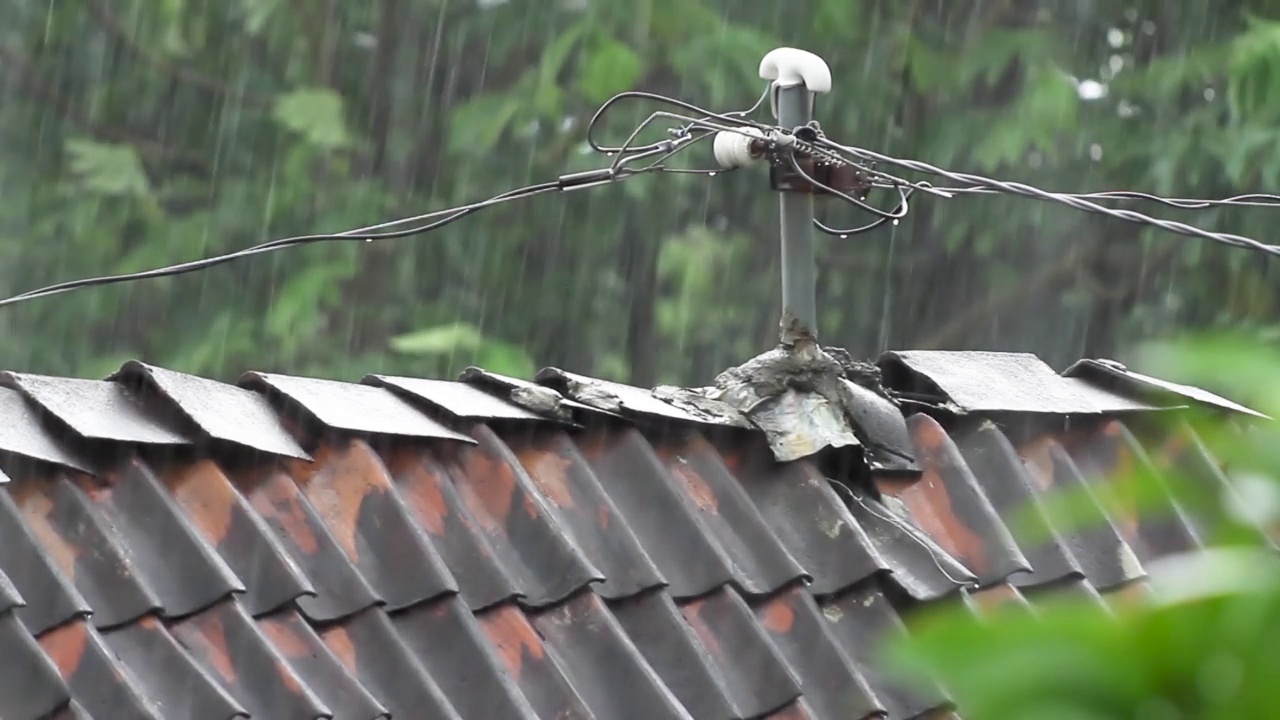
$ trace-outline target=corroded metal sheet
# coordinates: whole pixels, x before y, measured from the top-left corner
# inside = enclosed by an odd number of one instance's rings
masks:
[[[566,669],[586,705],[594,717],[618,720],[648,720],[654,718],[675,718],[681,720],[693,720],[691,716],[655,673],[598,596],[588,591],[561,605],[537,614],[532,619],[533,625]]]
[[[501,564],[507,575],[515,579],[523,603],[533,607],[541,607],[561,601],[590,584],[602,581],[604,577],[569,537],[513,453],[492,430],[485,426],[479,426],[472,431],[478,445],[459,449],[452,474],[456,479],[458,492],[494,554],[494,560]]]
[[[648,589],[664,586],[666,582],[627,524],[619,520],[617,509],[570,438],[562,432],[541,432],[513,437],[507,442],[544,501],[547,508],[574,543],[601,573],[605,580],[594,588],[596,592],[607,599],[627,597]]]
[[[1161,408],[1127,398],[1078,380],[1060,375],[1032,354],[973,351],[904,351],[886,353],[878,362],[884,373],[885,385],[894,391],[920,395],[963,412],[982,413],[1019,413],[1069,415],[1092,415],[1156,410]]]
[[[482,718],[496,720],[525,720],[537,717],[529,700],[523,695],[514,677],[508,672],[502,652],[492,644],[476,619],[456,595],[418,606],[394,615],[392,621],[402,643],[408,648],[437,683],[460,715],[466,718]]]
[[[284,471],[277,469],[238,479],[236,483],[254,511],[286,550],[297,567],[301,569],[315,593],[297,598],[297,604],[309,620],[320,622],[337,620],[375,605],[381,600],[360,573],[353,567],[337,541],[304,493]]]
[[[252,388],[265,387],[297,404],[324,425],[335,430],[396,436],[447,439],[470,443],[470,439],[423,414],[388,390],[370,386],[322,379],[306,378],[255,372],[242,376],[239,385]]]
[[[773,641],[798,678],[803,698],[818,718],[869,718],[885,712],[882,702],[875,696],[866,678],[847,649],[841,646],[827,620],[811,595],[800,588],[795,588],[755,605],[754,611],[758,621]]]
[[[685,423],[702,424],[708,422],[707,418],[687,412],[655,396],[651,390],[575,374],[556,368],[544,368],[535,378],[538,383],[554,388],[582,404],[608,413],[650,417]]]
[[[396,492],[387,470],[375,452],[364,441],[356,439],[339,444],[323,444],[315,450],[315,462],[291,462],[290,473],[351,564],[355,567],[390,611],[400,609],[458,590],[455,581],[426,534],[412,518],[404,501]]]
[[[551,423],[476,423],[480,409],[454,408],[469,414],[469,438],[387,431],[387,416],[330,428],[400,438],[375,442],[335,432],[307,438],[316,460],[280,461],[246,445],[204,460],[190,452],[154,452],[95,478],[20,461],[0,495],[0,646],[21,659],[31,650],[57,671],[52,684],[32,678],[33,697],[59,720],[116,717],[197,719],[245,717],[620,718],[750,718],[949,717],[947,696],[925,677],[891,678],[877,649],[904,628],[891,602],[1035,605],[1065,591],[1109,601],[1142,587],[1143,568],[1124,536],[1150,550],[1150,519],[1097,506],[1099,528],[1058,533],[1043,514],[1046,541],[1036,543],[1012,530],[1024,503],[1043,503],[1062,488],[1086,491],[1124,468],[1193,467],[1186,440],[1168,439],[1151,461],[1137,438],[1117,424],[1030,439],[1016,449],[994,424],[944,429],[923,416],[898,424],[888,400],[862,403],[872,414],[853,424],[865,452],[884,450],[876,486],[844,475],[837,456],[780,464],[761,435],[686,423],[641,412],[643,432],[615,417],[580,434]],[[332,418],[353,397],[340,387],[314,414]],[[115,441],[80,437],[67,446],[115,454]],[[909,456],[924,472],[920,479],[885,460]],[[28,716],[4,703],[33,701],[0,693],[0,715]],[[336,384],[403,403],[386,389]],[[305,381],[305,393],[326,395],[333,386]],[[204,400],[216,408],[225,396],[212,391]]]
[[[37,635],[73,619],[87,617],[92,609],[61,571],[57,570],[52,557],[36,538],[31,528],[27,526],[20,510],[8,492],[0,491],[0,571],[11,580],[17,592],[36,600],[17,610],[17,614],[30,632]]]
[[[966,464],[955,444],[937,421],[923,414],[917,414],[908,419],[923,474],[917,482],[899,484],[881,483],[881,490],[902,499],[917,522],[951,555],[959,560],[977,576],[980,585],[987,586],[1002,583],[1013,574],[1030,572],[1031,566],[993,505],[982,491],[977,479]]]
[[[0,651],[5,655],[0,667],[0,718],[45,718],[72,699],[70,691],[54,661],[47,655],[23,626],[10,607],[0,611]]]
[[[889,571],[892,566],[880,553],[863,528],[853,517],[837,491],[812,462],[777,463],[770,452],[758,442],[725,448],[724,460],[745,490],[773,533],[781,540],[788,552],[812,579],[811,590],[816,595],[835,593],[862,582],[872,575]]]
[[[188,445],[193,443],[193,438],[164,420],[160,412],[146,406],[141,398],[118,383],[105,381],[63,378],[7,372],[0,376],[0,381],[17,388],[29,399],[66,425],[75,433],[86,439],[150,445]]]
[[[167,489],[187,520],[218,553],[244,585],[246,591],[240,600],[249,612],[255,616],[272,611],[305,596],[315,597],[316,590],[281,542],[217,465],[208,460],[171,467],[164,480]]]
[[[428,533],[434,546],[450,568],[462,569],[454,575],[467,606],[477,611],[528,593],[528,589],[521,589],[519,578],[508,573],[475,517],[463,499],[449,470],[432,451],[420,448],[398,448],[386,461],[400,495],[405,501],[416,523]]]
[[[923,673],[914,673],[905,678],[890,666],[888,655],[889,644],[904,637],[906,633],[905,625],[877,583],[871,582],[820,602],[821,613],[827,622],[830,634],[854,661],[877,699],[883,704],[890,718],[915,718],[953,706],[952,702],[938,683]]]
[[[435,679],[401,640],[390,618],[380,608],[371,608],[336,623],[327,625],[318,631],[326,645],[342,664],[344,668],[388,708],[393,718],[429,718],[441,720],[463,720]]]
[[[370,385],[387,388],[406,397],[426,404],[455,418],[485,421],[497,420],[510,421],[539,421],[546,420],[542,416],[520,406],[494,396],[466,383],[382,375],[369,375],[364,378],[363,382]]]
[[[275,718],[329,718],[334,715],[310,686],[306,684],[275,646],[271,644],[261,630],[234,600],[228,600],[173,624],[170,630],[202,668],[218,680],[227,691],[248,710],[250,717]]]
[[[955,440],[964,460],[986,497],[1002,518],[1020,518],[1009,527],[1031,567],[1031,572],[1012,576],[1009,580],[1019,587],[1035,587],[1060,582],[1070,578],[1084,578],[1085,574],[1069,547],[1089,544],[1083,537],[1071,543],[1054,533],[1045,511],[1041,497],[1033,488],[1032,479],[1009,439],[993,423],[983,422],[956,434]]]
[[[1167,381],[1136,372],[1115,361],[1105,360],[1083,359],[1074,364],[1062,374],[1067,377],[1078,378],[1121,395],[1141,399],[1149,399],[1162,406],[1193,404],[1205,408],[1220,410],[1261,419],[1271,419],[1267,415],[1201,388]]]
[[[309,459],[307,454],[287,431],[267,402],[261,395],[242,388],[208,379],[151,366],[138,361],[128,361],[108,379],[128,385],[137,384],[164,397],[198,428],[212,438],[283,457]]]
[[[799,697],[801,692],[800,681],[767,631],[761,625],[738,593],[731,588],[725,587],[702,598],[685,603],[680,608],[680,612],[702,644],[735,707],[742,717],[755,717],[782,708]]]
[[[13,453],[20,456],[58,465],[69,469],[84,472],[92,471],[90,461],[77,451],[73,445],[60,440],[42,424],[32,404],[18,391],[10,388],[0,387],[0,452]]]
[[[371,720],[390,720],[389,710],[350,674],[323,642],[313,628],[294,610],[286,609],[255,621],[262,635],[287,662],[303,683],[314,691],[325,707],[329,708],[335,718],[367,718]]]

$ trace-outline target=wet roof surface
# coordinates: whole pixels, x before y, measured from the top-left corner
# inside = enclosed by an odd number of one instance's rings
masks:
[[[1159,521],[1097,513],[1101,522],[1085,530],[1055,531],[1044,512],[1015,525],[1010,518],[1061,488],[1091,488],[1123,467],[1176,465],[1208,483],[1227,482],[1185,427],[1170,437],[1140,437],[1129,425],[1142,403],[1077,379],[1053,407],[1036,407],[1032,383],[1044,388],[1043,369],[1009,374],[1027,358],[997,357],[992,361],[905,358],[969,411],[960,418],[892,417],[887,401],[869,399],[861,443],[910,460],[890,469],[867,456],[873,482],[833,484],[813,459],[778,464],[760,431],[705,422],[644,389],[608,384],[604,402],[579,391],[572,424],[539,415],[508,400],[521,381],[471,371],[469,384],[373,376],[354,383],[249,373],[238,387],[132,362],[107,381],[6,374],[0,396],[0,594],[0,718],[150,718],[167,720],[243,718],[771,718],[953,717],[946,692],[926,677],[894,678],[877,650],[905,629],[903,617],[934,602],[1035,603],[1050,592],[1080,592],[1101,602],[1142,585],[1147,562],[1200,545],[1194,522],[1172,498]],[[1092,422],[1065,432],[1012,433],[982,416],[982,407],[1036,415],[1090,411]],[[538,377],[549,388],[589,387],[591,379],[549,369]],[[982,373],[1003,372],[983,401]]]

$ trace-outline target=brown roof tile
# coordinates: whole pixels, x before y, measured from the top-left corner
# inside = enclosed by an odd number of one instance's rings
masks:
[[[965,357],[966,378],[933,354],[911,372],[885,373],[892,390],[929,390],[924,371],[963,408],[902,418],[881,394],[854,422],[867,461],[835,483],[822,457],[778,464],[764,435],[670,404],[648,391],[548,370],[540,379],[581,399],[555,404],[577,423],[513,404],[507,393],[521,382],[472,370],[469,385],[371,376],[364,385],[251,373],[240,388],[131,362],[106,382],[10,374],[0,393],[0,464],[14,480],[0,490],[0,651],[9,661],[0,676],[0,718],[192,718],[745,718],[953,717],[947,695],[929,679],[893,677],[878,649],[906,628],[900,616],[926,603],[963,601],[979,610],[1068,592],[1101,601],[1140,592],[1144,562],[1199,545],[1196,525],[1170,491],[1162,520],[1096,502],[1097,528],[1059,528],[1041,511],[1038,529],[1011,522],[1024,503],[1038,508],[1057,487],[1099,491],[1118,468],[1179,469],[1221,489],[1230,487],[1189,428],[1150,443],[1110,415],[1069,433],[1043,429],[1044,417],[1083,409],[1122,409],[1128,422],[1140,404],[1071,382],[1042,408],[1029,387],[1005,387],[981,402],[982,358]],[[1009,434],[981,409],[1002,422],[1019,413],[1036,415],[1036,429]],[[912,408],[930,410],[928,392],[916,393]],[[995,367],[1030,365],[1019,356]]]

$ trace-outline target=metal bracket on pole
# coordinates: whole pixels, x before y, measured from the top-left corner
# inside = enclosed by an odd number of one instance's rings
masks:
[[[780,202],[782,293],[781,339],[784,345],[791,347],[802,341],[817,341],[816,311],[816,270],[814,250],[814,196],[807,192],[782,192]],[[778,48],[767,54],[761,62],[759,73],[762,78],[773,81],[771,103],[775,117],[782,128],[793,129],[809,123],[813,117],[815,94],[830,92],[832,82],[829,66],[817,55],[795,48]]]

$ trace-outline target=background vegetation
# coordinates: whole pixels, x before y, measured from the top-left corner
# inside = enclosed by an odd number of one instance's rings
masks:
[[[544,0],[96,0],[3,2],[0,32],[0,290],[6,294],[83,275],[134,270],[225,251],[282,235],[334,231],[471,200],[601,162],[582,148],[584,121],[608,95],[631,87],[666,93],[724,110],[749,106],[763,88],[755,73],[761,54],[783,43],[823,54],[835,71],[836,91],[821,102],[818,115],[831,136],[893,153],[1066,190],[1137,188],[1172,195],[1215,196],[1277,188],[1280,165],[1280,28],[1280,3],[1236,0],[1137,1],[967,0]],[[207,375],[234,375],[247,368],[352,377],[371,371],[446,374],[474,361],[517,374],[548,364],[640,383],[702,381],[774,343],[778,305],[776,202],[759,172],[709,179],[669,176],[506,206],[424,238],[363,246],[316,246],[189,276],[48,299],[0,312],[0,366],[43,372],[100,375],[131,357]],[[974,197],[918,203],[907,222],[853,239],[821,241],[820,311],[823,339],[867,357],[889,347],[978,347],[1035,351],[1059,366],[1081,356],[1123,356],[1130,341],[1190,326],[1270,327],[1280,303],[1275,266],[1251,255],[1023,200]],[[1145,207],[1273,241],[1277,212],[1235,210],[1192,215]],[[633,107],[616,115],[609,131],[620,134],[650,110]]]

